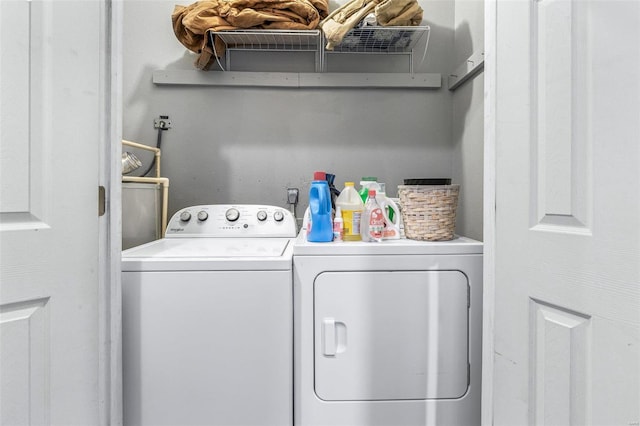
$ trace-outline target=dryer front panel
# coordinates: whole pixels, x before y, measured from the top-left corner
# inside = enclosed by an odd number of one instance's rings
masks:
[[[314,285],[314,329],[315,391],[318,397],[327,401],[403,400],[418,399],[456,399],[464,396],[469,385],[468,336],[469,288],[466,276],[461,271],[350,271],[346,272],[323,272],[316,277]]]

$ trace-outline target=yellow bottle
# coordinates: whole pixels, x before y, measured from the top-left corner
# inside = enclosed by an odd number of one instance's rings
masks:
[[[336,200],[336,207],[340,207],[342,214],[344,231],[343,236],[343,241],[361,241],[360,230],[360,221],[363,209],[364,209],[364,204],[354,186],[354,182],[345,182],[345,187]]]

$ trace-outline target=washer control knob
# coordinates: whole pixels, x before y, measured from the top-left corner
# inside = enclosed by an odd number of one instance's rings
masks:
[[[274,219],[276,222],[280,222],[284,220],[284,215],[282,211],[279,210],[274,213]]]
[[[190,221],[191,217],[191,213],[188,211],[183,211],[180,215],[180,219],[181,221],[186,222]]]
[[[225,215],[226,219],[230,222],[234,222],[238,220],[240,216],[240,212],[236,209],[235,208],[231,208],[226,211]]]
[[[199,221],[206,221],[208,218],[208,214],[205,210],[198,212],[197,217]]]
[[[267,218],[267,214],[265,211],[261,210],[259,212],[258,210],[257,217],[258,221],[262,222],[266,220]]]

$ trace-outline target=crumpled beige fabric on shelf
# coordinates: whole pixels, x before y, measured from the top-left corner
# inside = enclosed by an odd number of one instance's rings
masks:
[[[385,0],[376,6],[375,10],[375,14],[378,25],[385,26],[417,26],[422,22],[423,14],[423,10],[417,2],[417,0]]]
[[[224,55],[225,46],[223,42],[215,37],[215,52],[209,44],[209,32],[216,31],[257,28],[262,29],[308,30],[317,29],[320,20],[328,15],[328,0],[207,0],[196,2],[188,6],[176,5],[171,18],[175,35],[182,44],[188,49],[199,54],[195,64],[198,69],[209,69],[216,59],[216,53],[219,58]]]
[[[326,50],[333,50],[335,46],[340,44],[347,33],[352,29],[367,15],[374,10],[381,0],[352,0],[335,10],[325,19],[319,25],[327,39]]]
[[[415,26],[421,23],[423,15],[423,10],[419,5],[417,0],[351,0],[334,11],[326,18],[320,22],[319,26],[323,31],[327,41],[326,50],[332,50],[342,42],[343,38],[351,29],[355,28],[364,17],[373,11],[375,14],[378,25],[385,26]]]

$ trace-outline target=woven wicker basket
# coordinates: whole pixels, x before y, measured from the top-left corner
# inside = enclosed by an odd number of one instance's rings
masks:
[[[416,240],[437,241],[453,240],[454,236],[459,189],[460,185],[399,185],[398,190],[405,234],[407,238]]]

